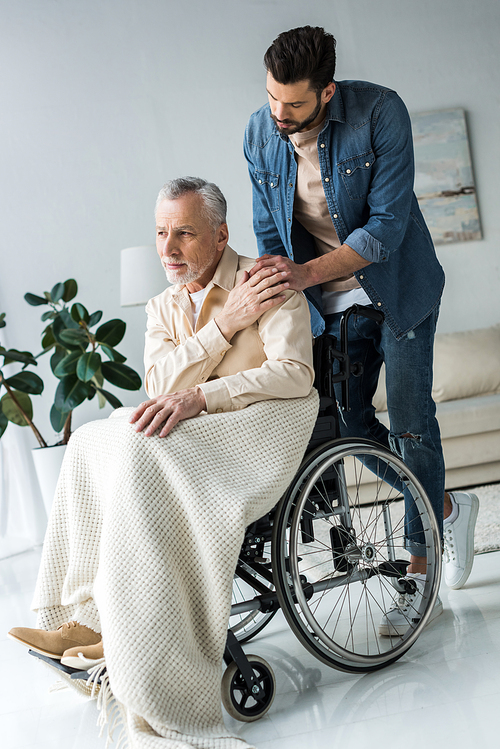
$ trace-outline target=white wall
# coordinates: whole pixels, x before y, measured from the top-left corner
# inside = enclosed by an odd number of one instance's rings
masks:
[[[25,291],[40,293],[58,281],[75,276],[80,286],[79,300],[91,310],[103,308],[105,319],[118,316],[130,325],[122,348],[132,366],[142,370],[143,310],[119,307],[119,250],[124,247],[154,242],[152,208],[158,189],[166,179],[188,173],[217,181],[229,200],[232,243],[243,254],[254,255],[249,184],[241,148],[242,134],[249,114],[265,101],[263,52],[280,31],[307,23],[324,26],[338,38],[338,78],[362,78],[396,88],[412,111],[457,107],[466,109],[484,236],[483,240],[438,248],[448,278],[440,324],[441,332],[485,326],[500,319],[497,200],[500,165],[500,67],[498,57],[500,6],[497,0],[316,0],[308,5],[297,0],[192,0],[182,3],[173,0],[0,0],[0,207],[0,310],[7,313],[9,345],[39,351],[40,312],[23,301]],[[36,421],[52,440],[48,422],[49,398],[36,404]],[[77,423],[101,415],[93,403],[77,417]],[[124,402],[133,405],[141,396],[125,393]],[[52,379],[47,375],[47,388],[53,389]]]

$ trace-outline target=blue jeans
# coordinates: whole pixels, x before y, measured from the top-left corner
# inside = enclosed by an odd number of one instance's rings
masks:
[[[373,440],[390,449],[400,457],[421,482],[429,497],[442,535],[444,488],[444,466],[439,427],[436,417],[436,407],[431,395],[433,371],[433,344],[439,308],[437,307],[427,318],[400,340],[396,339],[384,322],[380,327],[373,321],[360,316],[352,315],[348,325],[348,352],[352,362],[362,362],[364,370],[360,377],[351,377],[349,381],[351,411],[340,414],[340,432],[343,437],[360,437]],[[406,548],[413,555],[422,557],[427,556],[422,528],[413,503],[405,492],[406,511],[405,524]],[[372,402],[382,362],[386,364],[386,384],[390,431],[377,420]],[[339,326],[342,313],[325,316],[326,332],[340,338]],[[341,401],[340,384],[336,384],[336,400]]]

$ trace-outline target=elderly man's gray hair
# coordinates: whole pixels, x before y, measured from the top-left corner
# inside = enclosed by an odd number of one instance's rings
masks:
[[[163,200],[174,200],[179,198],[188,193],[194,193],[200,195],[204,201],[205,213],[212,228],[216,230],[221,224],[226,222],[227,206],[226,200],[218,186],[200,178],[188,177],[182,177],[165,182],[158,195],[155,207],[155,217],[157,213],[159,205]]]

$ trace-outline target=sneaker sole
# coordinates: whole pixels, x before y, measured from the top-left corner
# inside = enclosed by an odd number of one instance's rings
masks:
[[[471,519],[470,517],[466,543],[466,555],[467,563],[461,576],[456,583],[448,583],[445,575],[445,581],[448,587],[452,589],[460,589],[467,581],[471,573],[474,560],[474,537],[475,527],[477,519],[479,507],[479,500],[477,496],[471,493],[470,495],[472,499],[471,508]]]
[[[102,664],[105,660],[104,658],[96,659],[89,659],[84,657],[73,656],[61,657],[61,664],[82,671],[86,671],[95,666]]]
[[[385,637],[401,637],[405,635],[409,629],[409,625],[405,623],[405,625],[397,626],[391,625],[391,626],[384,624],[379,625],[379,635]],[[434,606],[433,610],[425,626],[427,626],[439,616],[443,613],[443,606],[440,599]],[[417,626],[418,622],[414,625]]]

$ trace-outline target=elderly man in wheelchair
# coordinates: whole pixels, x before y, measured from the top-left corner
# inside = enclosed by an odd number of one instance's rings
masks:
[[[250,276],[254,262],[238,255],[229,247],[225,200],[217,186],[200,179],[182,178],[165,184],[156,203],[157,249],[171,287],[149,302],[145,352],[146,388],[150,399],[135,409],[117,409],[110,418],[82,426],[70,439],[46,536],[33,605],[38,615],[38,629],[16,627],[8,633],[85,692],[94,694],[99,684],[102,721],[122,722],[132,747],[150,747],[151,736],[176,746],[234,749],[245,744],[224,729],[220,704],[221,661],[227,661],[221,697],[229,712],[242,720],[254,720],[269,708],[275,691],[272,670],[261,658],[244,655],[240,644],[261,630],[280,606],[299,641],[324,663],[350,672],[370,671],[395,661],[413,644],[432,612],[440,577],[440,540],[434,516],[422,487],[396,456],[372,442],[338,439],[338,410],[333,393],[332,356],[340,362],[339,380],[346,382],[359,365],[350,362],[345,339],[338,350],[328,336],[316,342],[314,366],[307,302],[270,267]],[[428,560],[424,594],[402,628],[380,634],[379,623],[398,593],[411,594],[405,539],[413,533],[424,534]],[[377,491],[364,492],[364,475],[377,476]],[[360,307],[349,313],[377,314]]]

